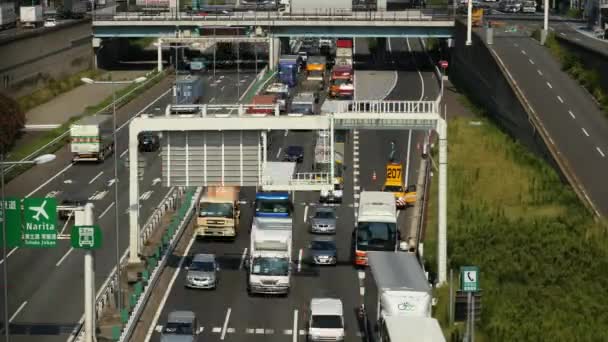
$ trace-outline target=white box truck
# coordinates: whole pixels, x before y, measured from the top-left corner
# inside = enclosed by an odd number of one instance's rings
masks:
[[[446,340],[439,324],[437,320],[433,318],[419,317],[411,317],[389,316],[384,319],[379,327],[380,333],[383,342],[398,342],[405,341],[428,342],[446,342]]]
[[[290,290],[291,263],[292,249],[292,218],[262,217],[255,217],[253,220],[250,239],[250,255],[248,263],[248,272],[247,289],[249,294],[282,294],[287,295]]]
[[[389,317],[401,317],[405,321],[411,317],[421,317],[426,318],[431,317],[432,294],[430,286],[424,272],[415,255],[409,253],[370,251],[368,255],[369,268],[366,273],[365,282],[364,304],[366,336],[370,337],[370,342],[378,342],[383,341],[381,334],[382,321]]]
[[[11,28],[16,26],[16,19],[15,6],[14,2],[9,2],[7,3],[0,3],[0,29],[6,29]]]
[[[73,161],[104,161],[107,156],[113,152],[113,140],[112,115],[96,115],[87,117],[71,125],[70,131],[71,151],[73,154]]]
[[[20,6],[20,20],[23,27],[27,27],[34,28],[41,26],[44,20],[42,6],[38,5],[34,6]]]

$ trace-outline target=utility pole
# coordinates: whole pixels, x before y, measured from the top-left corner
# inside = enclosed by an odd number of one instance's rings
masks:
[[[466,45],[468,46],[472,45],[472,0],[467,0],[467,36]]]
[[[96,342],[95,332],[96,330],[95,295],[95,282],[94,259],[94,250],[86,250],[84,258],[84,294],[85,320],[84,324],[85,334],[85,342]],[[94,223],[94,215],[93,211],[94,205],[91,203],[86,203],[83,209],[77,210],[75,212],[75,226],[92,226]]]
[[[541,34],[540,41],[541,45],[545,45],[548,34],[549,26],[549,0],[544,0],[544,21],[543,30],[541,30]]]

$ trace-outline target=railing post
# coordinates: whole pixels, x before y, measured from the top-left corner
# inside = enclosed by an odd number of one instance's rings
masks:
[[[202,108],[202,116],[205,117],[207,116],[207,104],[204,104]]]

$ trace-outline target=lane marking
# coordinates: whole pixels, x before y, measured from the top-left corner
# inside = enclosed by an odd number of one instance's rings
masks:
[[[123,158],[126,153],[128,152],[128,148],[126,149],[120,154],[120,158]]]
[[[70,211],[70,212],[66,221],[60,232],[60,234],[63,234],[69,223],[73,215],[74,211]]]
[[[149,328],[144,341],[148,342],[152,336],[154,329],[158,322],[160,315],[163,310],[172,288],[182,268],[185,261],[186,256],[188,255],[195,240],[195,237],[192,237],[186,249],[179,262],[178,266],[175,270],[172,278],[158,307],[153,319],[152,323]]]
[[[11,256],[18,248],[19,247],[15,247],[7,253],[7,258]],[[0,260],[0,265],[2,265],[4,261],[4,259]]]
[[[298,340],[298,333],[297,335],[298,329],[298,310],[296,309],[295,308],[294,312],[293,331],[292,340],[293,342],[297,342]]]
[[[529,61],[533,66],[535,64],[533,60],[531,59],[529,59]]]
[[[286,329],[282,332],[286,335],[292,335],[293,331],[292,329]]]
[[[558,33],[563,36],[566,36],[566,34],[562,32]]]
[[[596,147],[596,149],[600,154],[602,157],[605,157],[605,155],[602,150],[598,147]]]
[[[109,180],[107,184],[108,187],[110,187],[117,181],[115,180],[117,179],[113,178]]]
[[[213,103],[215,101],[215,97],[212,97],[209,102],[209,103]]]
[[[25,196],[25,198],[27,198],[39,191],[42,188],[47,185],[56,178],[72,167],[75,164],[70,164],[56,174],[38,187]]]
[[[101,219],[115,204],[115,202],[113,202],[99,215],[98,219]]]
[[[409,183],[409,175],[410,155],[411,147],[412,135],[412,131],[411,129],[407,131],[409,131],[408,138],[407,148],[406,159],[406,163],[405,180],[405,184],[403,185],[408,185]]]
[[[226,332],[230,317],[231,312],[231,308],[228,308],[227,311],[226,316],[222,330],[221,336],[220,339],[223,340],[225,339]]]
[[[586,130],[584,129],[586,128],[582,128],[583,133],[588,137],[590,136]]]
[[[142,194],[141,195],[139,199],[142,201],[144,201],[150,198],[152,194],[155,191],[150,190],[148,191],[147,191]]]
[[[222,330],[222,328],[220,327],[213,327],[212,330],[213,333],[220,333]]]
[[[247,328],[246,331],[247,334],[251,334],[255,333],[255,329],[251,328]]]
[[[62,182],[65,184],[71,184],[74,182],[70,179],[67,179]]]
[[[552,89],[553,88],[552,85],[548,82],[546,82],[547,86]]]
[[[304,249],[300,248],[298,253],[298,257],[297,270],[299,272],[301,271],[301,267],[302,259],[303,250]]]
[[[525,50],[521,50],[521,53],[525,55],[526,55],[526,51]]]
[[[88,184],[91,184],[97,179],[105,172],[101,171],[97,174],[97,175],[90,180]]]
[[[541,70],[539,68],[537,71],[540,76],[543,76],[543,74]]]
[[[264,329],[262,329],[256,328],[255,331],[256,334],[264,334]]]
[[[423,76],[418,66],[414,57],[412,55],[412,59],[416,68],[418,74],[421,82],[421,94],[419,100],[420,101],[422,101],[424,97],[425,91],[424,77]],[[409,38],[406,38],[406,42],[408,49],[408,53],[409,51],[411,55],[411,47],[409,42]]]
[[[229,333],[235,333],[236,329],[235,331],[235,328],[228,328],[227,331]]]
[[[29,302],[25,301],[24,301],[10,318],[9,321],[9,323],[13,323],[12,322],[17,316],[24,308],[27,304]]]
[[[287,137],[289,132],[289,130],[285,130],[284,137]]]
[[[100,191],[95,191],[92,196],[89,197],[89,200],[101,200],[110,192],[106,190],[103,191],[99,192]]]
[[[278,149],[276,156],[276,159],[278,159],[281,153],[282,149],[283,148],[279,147],[279,151]]]
[[[155,178],[152,183],[152,186],[154,186],[162,181],[161,178]]]
[[[577,118],[576,117],[572,111],[570,109],[568,112],[573,119]]]
[[[309,209],[308,205],[306,205],[304,211],[304,216],[303,220],[305,224],[307,221],[308,211],[308,207]]]
[[[61,192],[62,191],[57,191],[55,190],[50,192],[45,195],[45,198],[56,198]]]
[[[516,47],[518,47],[520,46],[516,43],[514,43],[515,48]]]
[[[59,267],[62,263],[73,250],[73,248],[70,248],[62,257],[56,264],[56,267]]]
[[[558,94],[557,99],[562,103],[564,103],[564,101]]]
[[[244,248],[244,250],[242,254],[239,266],[239,270],[243,268],[245,261],[245,259],[247,255],[248,248]]]
[[[357,157],[355,157],[354,160],[355,163],[358,163],[359,162],[359,158]]]

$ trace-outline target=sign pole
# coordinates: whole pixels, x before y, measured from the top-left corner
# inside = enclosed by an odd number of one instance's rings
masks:
[[[469,292],[469,296],[473,297],[471,302],[471,323],[470,321],[471,327],[471,334],[470,341],[473,342],[475,341],[475,297],[472,296],[472,294],[473,293]]]
[[[9,342],[10,335],[10,331],[8,311],[8,276],[7,272],[8,267],[7,262],[7,241],[8,235],[6,229],[7,229],[6,220],[7,222],[6,211],[6,202],[4,184],[5,186],[4,177],[4,152],[2,152],[0,156],[0,167],[1,181],[0,179],[1,187],[2,223],[2,241],[3,259],[4,263],[3,268],[3,277],[4,287],[3,291],[4,299],[4,323],[5,341]]]
[[[94,261],[94,257],[93,250],[86,250],[84,258],[84,292],[85,296],[84,300],[85,314],[84,330],[85,328],[85,342],[95,342],[95,306]],[[94,205],[91,203],[87,203],[84,207],[84,211],[77,211],[75,217],[75,226],[91,226],[94,222],[94,216],[93,211]]]

